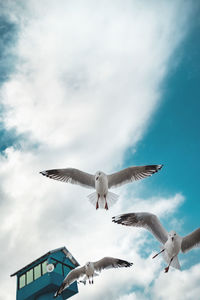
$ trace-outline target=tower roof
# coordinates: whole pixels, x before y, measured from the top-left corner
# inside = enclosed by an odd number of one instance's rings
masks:
[[[56,252],[62,251],[71,262],[71,263],[77,267],[78,265],[79,267],[79,264],[69,251],[68,251],[66,247],[62,247],[49,251],[40,257],[30,263],[24,267],[14,273],[10,275],[11,277],[17,275],[17,274],[22,272],[24,269],[24,271],[28,268],[33,264],[34,264],[38,261]]]

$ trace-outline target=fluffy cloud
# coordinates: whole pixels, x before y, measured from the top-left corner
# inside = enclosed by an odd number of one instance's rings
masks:
[[[82,155],[87,156],[89,151],[97,154],[100,165],[110,162],[114,153],[116,162],[120,161],[122,153],[128,145],[136,143],[140,138],[160,98],[160,85],[166,73],[169,60],[183,36],[183,28],[185,24],[185,10],[178,5],[152,2],[152,7],[143,3],[128,1],[125,6],[122,1],[111,2],[105,6],[105,2],[93,1],[84,2],[60,1],[60,5],[51,1],[44,1],[39,5],[32,1],[27,9],[32,10],[32,15],[28,15],[29,19],[22,19],[17,52],[19,58],[18,71],[4,86],[2,93],[5,107],[4,121],[7,128],[16,128],[18,133],[28,132],[31,138],[53,149],[65,148],[66,157],[70,148],[75,161],[81,150]],[[179,10],[183,9],[182,16],[177,23],[176,17]],[[71,154],[66,163],[72,162]]]
[[[200,265],[198,264],[194,266],[187,270],[181,271],[183,272],[177,271],[171,272],[171,276],[166,278],[165,277],[164,275],[160,275],[153,288],[153,295],[155,295],[154,299],[179,299],[183,298],[187,300],[192,299],[197,299],[199,298],[200,290],[199,283],[198,285],[200,273],[199,269]]]
[[[182,271],[174,270],[170,273],[170,277],[163,273],[159,275],[159,276],[152,286],[149,286],[142,292],[138,290],[118,298],[115,299],[119,300],[124,300],[147,299],[163,300],[172,299],[184,299],[188,300],[193,299],[199,299],[200,288],[199,285],[199,279],[200,273],[199,269],[200,265],[198,264],[186,270]]]
[[[104,1],[57,1],[43,1],[39,2],[29,1],[23,10],[19,5],[8,2],[10,7],[6,12],[11,20],[18,23],[20,27],[18,43],[15,50],[18,57],[17,71],[3,86],[1,92],[1,101],[4,107],[3,121],[6,129],[15,129],[17,133],[26,136],[19,149],[9,147],[0,158],[1,224],[1,259],[5,274],[1,276],[2,298],[13,299],[15,284],[11,288],[6,276],[50,249],[66,245],[81,264],[89,260],[96,260],[106,255],[123,258],[134,262],[135,266],[129,272],[125,270],[109,271],[94,280],[98,283],[91,287],[80,287],[79,299],[115,299],[131,291],[133,285],[143,288],[149,286],[160,269],[160,259],[155,263],[149,256],[153,250],[148,243],[148,250],[145,257],[141,257],[142,247],[147,235],[142,231],[131,231],[110,222],[112,216],[127,210],[151,210],[162,217],[167,213],[169,220],[173,221],[173,214],[184,198],[179,194],[166,199],[162,198],[125,200],[129,193],[124,189],[120,190],[121,199],[111,211],[95,211],[86,198],[88,191],[80,187],[76,187],[52,181],[39,175],[38,171],[46,168],[71,166],[80,168],[94,173],[99,168],[109,172],[122,165],[124,152],[128,146],[134,147],[145,131],[160,100],[160,87],[167,72],[170,59],[183,37],[189,14],[189,8],[182,2],[171,3],[152,1],[150,5],[140,1],[112,1],[108,3]],[[30,148],[34,142],[36,147]]]

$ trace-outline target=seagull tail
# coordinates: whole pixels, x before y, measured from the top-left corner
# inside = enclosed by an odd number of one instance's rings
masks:
[[[92,193],[87,196],[88,197],[91,204],[96,207],[97,197],[97,193],[95,192]]]
[[[175,256],[171,264],[171,266],[179,270],[181,269],[180,264],[178,258],[178,256]]]
[[[114,205],[117,201],[119,197],[120,196],[112,192],[108,192],[106,197],[107,205],[108,203],[108,208],[109,208]],[[92,205],[96,207],[96,202],[97,204],[98,197],[96,192],[94,192],[92,193],[87,196]],[[104,198],[100,198],[99,204],[99,208],[102,208],[102,210],[105,206],[105,200]]]
[[[120,196],[112,192],[108,192],[107,194],[106,201],[107,199],[108,208],[109,208],[114,205],[117,201],[119,197]]]
[[[173,259],[170,265],[174,268],[179,270],[181,269],[180,265],[177,254]],[[169,264],[170,260],[170,258],[165,250],[162,254],[163,254],[163,257],[167,264]]]

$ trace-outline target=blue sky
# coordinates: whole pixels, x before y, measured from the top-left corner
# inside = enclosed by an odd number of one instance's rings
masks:
[[[164,276],[162,259],[151,261],[152,254],[159,249],[159,245],[149,234],[139,230],[128,230],[111,223],[111,216],[128,211],[151,211],[159,216],[169,231],[174,225],[182,236],[199,227],[199,207],[198,177],[200,144],[199,137],[200,121],[199,117],[200,41],[200,6],[194,2],[178,1],[171,3],[153,0],[147,4],[141,1],[111,1],[105,11],[104,2],[93,5],[94,1],[87,0],[85,6],[79,1],[75,2],[62,0],[57,4],[45,0],[41,3],[33,1],[7,4],[2,7],[0,22],[1,41],[0,45],[1,89],[0,106],[0,180],[1,230],[2,262],[7,274],[0,279],[6,292],[9,288],[10,294],[2,295],[12,300],[16,282],[8,280],[9,275],[27,263],[52,249],[65,245],[81,264],[90,259],[95,260],[107,255],[123,258],[134,262],[135,269],[130,273],[122,270],[119,276],[113,274],[116,284],[112,288],[111,273],[105,274],[93,288],[81,287],[77,299],[117,300],[152,299],[167,299],[172,295],[177,298],[197,299],[200,291],[196,284],[199,275],[199,249],[180,256],[183,272],[172,270],[169,277]],[[87,200],[88,191],[78,187],[56,183],[40,176],[38,172],[46,169],[71,166],[93,173],[100,169],[110,172],[131,165],[158,164],[165,164],[161,171],[150,178],[117,190],[121,200],[106,214],[102,211],[96,212]],[[6,266],[5,259],[8,254],[12,258]],[[97,245],[88,248],[87,243]],[[167,283],[170,287],[166,297]],[[158,287],[163,286],[163,295]],[[81,220],[81,225],[73,220]],[[194,290],[192,297],[189,290]]]
[[[127,165],[134,163],[138,164],[143,160],[150,164],[154,162],[163,163],[164,167],[161,173],[157,177],[146,183],[146,195],[149,193],[153,194],[155,190],[159,193],[173,193],[178,190],[186,197],[186,201],[179,210],[179,216],[183,215],[186,223],[185,231],[189,231],[197,227],[199,223],[199,212],[200,206],[198,186],[199,178],[199,164],[200,142],[199,136],[200,120],[199,116],[200,106],[200,93],[199,88],[200,70],[199,66],[200,56],[200,41],[199,37],[200,27],[199,9],[198,9],[190,25],[191,27],[187,36],[181,46],[175,52],[171,60],[169,73],[162,84],[162,99],[160,105],[152,117],[150,124],[143,139],[137,144],[137,150],[133,158],[131,152],[131,148],[127,152],[128,159],[125,159]]]
[[[142,160],[149,164],[154,162],[163,163],[164,167],[158,176],[152,178],[152,180],[146,183],[145,188],[142,192],[145,196],[153,196],[155,193],[168,195],[178,191],[185,197],[185,201],[179,208],[175,216],[183,220],[184,224],[180,233],[182,236],[194,230],[199,226],[200,197],[198,188],[199,182],[199,172],[200,164],[199,160],[200,146],[200,140],[199,136],[200,122],[199,114],[200,108],[200,92],[199,88],[200,72],[199,61],[200,63],[200,41],[199,37],[200,31],[200,21],[199,14],[200,10],[199,6],[190,25],[191,26],[188,34],[181,46],[176,50],[171,60],[169,73],[162,84],[162,91],[163,93],[161,103],[157,110],[154,114],[145,135],[142,140],[138,143],[134,157],[132,157],[132,148],[128,149],[125,156],[125,165],[136,164],[140,164]],[[199,261],[199,255],[198,251],[189,252],[190,259],[184,268],[186,268]],[[170,230],[169,224],[165,223],[166,227]]]

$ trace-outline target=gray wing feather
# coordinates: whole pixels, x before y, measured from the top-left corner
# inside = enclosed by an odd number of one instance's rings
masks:
[[[148,177],[157,172],[161,169],[163,165],[148,165],[144,166],[134,166],[127,168],[115,173],[108,175],[108,186],[109,188],[113,187],[117,187],[127,183]]]
[[[142,212],[140,213],[131,213],[120,215],[116,217],[113,217],[112,221],[116,223],[128,226],[138,227],[142,227],[147,229],[148,230],[164,245],[168,238],[168,234],[167,232],[160,222],[156,215],[148,213]]]
[[[69,183],[81,185],[88,188],[95,188],[95,176],[85,172],[81,171],[77,169],[71,168],[68,168],[64,169],[56,169],[48,170],[40,172],[43,175],[50,178],[61,181]]]
[[[98,261],[93,263],[95,271],[100,272],[105,269],[117,268],[124,267],[128,267],[132,266],[132,263],[128,262],[127,261],[116,258],[108,257],[104,257],[104,258]]]
[[[69,286],[75,281],[79,279],[81,277],[85,275],[85,269],[84,267],[80,267],[78,268],[77,268],[69,272],[65,278],[61,285],[55,294],[54,298],[55,297],[56,297],[60,295],[63,291],[65,289]]]
[[[183,253],[187,252],[193,248],[194,247],[200,247],[200,228],[197,229],[188,235],[184,237],[183,236],[181,247],[181,249]]]

